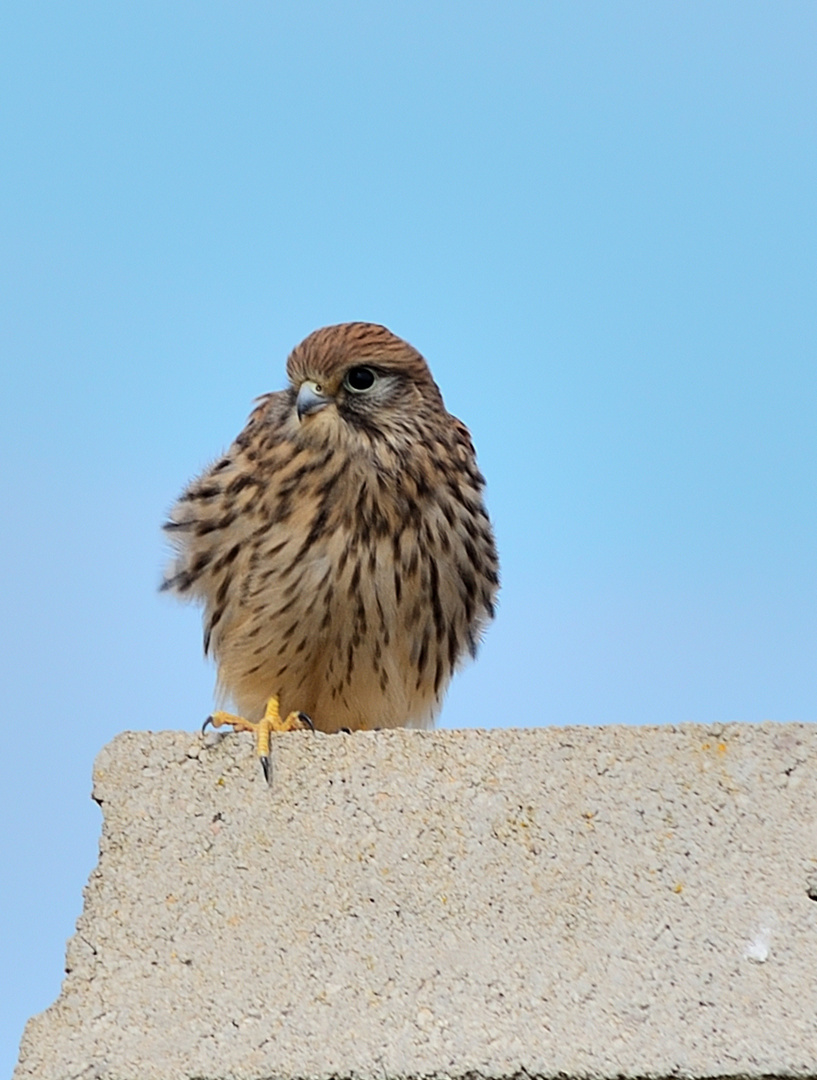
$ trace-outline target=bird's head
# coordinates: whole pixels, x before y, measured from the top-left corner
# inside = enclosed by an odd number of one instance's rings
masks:
[[[364,437],[367,441],[384,439],[392,445],[415,440],[422,434],[424,416],[445,412],[441,396],[425,361],[417,350],[381,325],[357,322],[335,325],[315,331],[293,350],[287,362],[287,371],[294,397],[294,407],[303,436],[331,440]]]

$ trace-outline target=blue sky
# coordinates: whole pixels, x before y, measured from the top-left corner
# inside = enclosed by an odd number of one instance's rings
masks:
[[[286,353],[314,327],[355,318],[383,322],[426,354],[450,409],[471,426],[501,549],[504,585],[498,617],[477,662],[455,681],[441,722],[445,726],[817,720],[817,608],[815,475],[817,383],[817,7],[812,3],[446,3],[38,3],[30,0],[0,9],[0,427],[3,491],[0,681],[4,702],[0,923],[0,1070],[12,1068],[24,1019],[55,999],[85,880],[95,862],[100,813],[88,797],[95,753],[121,729],[196,728],[210,709],[213,674],[202,659],[199,615],[156,593],[164,555],[159,523],[179,489],[239,432],[255,395],[283,386]]]

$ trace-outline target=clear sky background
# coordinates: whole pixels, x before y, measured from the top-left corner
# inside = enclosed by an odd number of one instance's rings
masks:
[[[55,999],[85,880],[94,865],[101,814],[88,795],[96,752],[121,729],[196,728],[210,709],[213,672],[202,659],[199,614],[156,592],[165,555],[159,525],[174,496],[241,429],[255,395],[283,386],[286,353],[314,327],[354,319],[383,322],[426,354],[450,409],[472,428],[504,564],[501,606],[478,661],[454,682],[442,726],[817,720],[817,508],[815,488],[817,441],[817,5],[811,2],[401,2],[24,2],[0,7],[0,440],[2,444],[0,682],[4,715],[0,827],[0,1073],[10,1072],[25,1019]]]

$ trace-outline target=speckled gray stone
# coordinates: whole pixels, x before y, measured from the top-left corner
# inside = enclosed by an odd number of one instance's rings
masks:
[[[817,802],[817,725],[556,729],[283,735],[274,740],[275,786],[265,787],[248,736],[231,735],[213,744],[187,733],[125,733],[102,751],[96,764],[95,793],[104,813],[99,865],[90,878],[59,1001],[27,1025],[15,1080],[260,1080],[302,1078],[711,1077],[817,1077],[817,901]]]

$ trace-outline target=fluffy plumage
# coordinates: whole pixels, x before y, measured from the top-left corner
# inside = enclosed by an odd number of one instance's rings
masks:
[[[250,721],[259,719],[269,698],[278,696],[283,714],[302,709],[321,731],[431,724],[455,668],[465,654],[474,655],[483,629],[492,616],[498,584],[498,563],[491,526],[482,501],[483,482],[467,427],[447,412],[424,358],[411,346],[378,324],[352,323],[318,329],[293,350],[286,365],[290,388],[261,397],[231,449],[182,493],[165,526],[177,551],[162,588],[204,604],[204,648],[217,660],[219,691]]]

